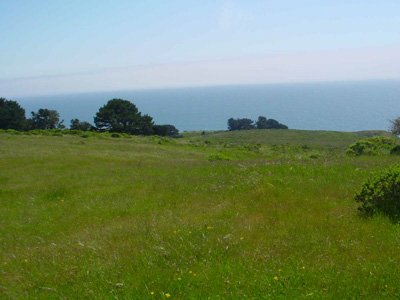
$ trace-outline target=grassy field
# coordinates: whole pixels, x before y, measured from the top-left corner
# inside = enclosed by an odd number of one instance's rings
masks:
[[[358,216],[353,194],[365,180],[384,167],[400,162],[400,156],[371,156],[349,157],[343,154],[348,145],[361,138],[382,132],[341,133],[331,132],[254,130],[245,132],[200,132],[185,133],[183,138],[173,140],[151,137],[115,138],[105,137],[0,135],[0,299],[294,299],[309,299],[400,298],[400,227],[383,217],[364,219]]]

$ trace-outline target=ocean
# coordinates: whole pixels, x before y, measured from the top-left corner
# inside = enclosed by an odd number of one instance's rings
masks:
[[[141,112],[152,116],[156,124],[173,124],[181,131],[204,130],[226,130],[228,118],[245,118],[256,119],[260,116],[275,119],[293,129],[314,130],[350,131],[373,130],[386,130],[390,127],[389,120],[400,116],[400,80],[382,80],[378,81],[282,84],[247,85],[181,88],[100,92],[77,94],[73,94],[33,97],[14,98],[26,111],[29,118],[31,111],[36,111],[40,108],[56,109],[68,127],[71,119],[77,119],[92,123],[96,112],[109,100],[115,98],[120,98],[128,100],[135,104]]]

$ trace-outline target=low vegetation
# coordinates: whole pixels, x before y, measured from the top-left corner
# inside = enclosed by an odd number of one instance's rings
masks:
[[[400,297],[399,242],[400,227],[384,214],[378,214],[373,218],[360,218],[354,195],[368,178],[379,178],[382,169],[400,163],[400,156],[386,154],[351,156],[345,154],[346,149],[358,140],[378,134],[382,132],[345,133],[286,130],[257,130],[230,132],[186,132],[181,139],[153,136],[133,136],[120,133],[117,139],[110,134],[69,130],[34,131],[30,134],[7,130],[0,133],[0,258],[0,299],[7,299],[224,299],[341,299],[362,298],[375,299]]]
[[[395,164],[380,172],[372,178],[367,180],[362,186],[361,190],[355,194],[355,200],[362,204],[359,208],[360,212],[366,216],[372,216],[379,213],[390,217],[393,222],[400,222],[400,164]]]
[[[391,154],[390,153],[394,154],[397,152],[398,144],[397,140],[393,137],[381,136],[376,136],[367,138],[358,141],[353,144],[347,149],[346,153],[350,155],[356,155],[354,156],[365,155]]]

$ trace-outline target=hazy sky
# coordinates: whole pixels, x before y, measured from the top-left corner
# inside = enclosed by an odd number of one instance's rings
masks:
[[[0,0],[0,96],[6,97],[69,93],[91,91],[249,83],[261,83],[400,78],[400,0],[337,0],[333,1],[313,0],[259,0],[245,1],[225,0],[203,1],[177,0],[173,1],[71,0]]]

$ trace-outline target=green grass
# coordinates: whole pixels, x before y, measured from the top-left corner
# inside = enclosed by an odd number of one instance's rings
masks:
[[[398,156],[374,156],[348,157],[342,153],[348,145],[375,132],[354,133],[269,130],[246,132],[185,133],[182,139],[171,140],[152,137],[115,138],[105,137],[0,135],[0,299],[166,299],[169,294],[169,299],[311,299],[396,298],[400,296],[399,279],[400,227],[383,217],[364,219],[359,217],[353,195],[373,173],[400,160]]]

